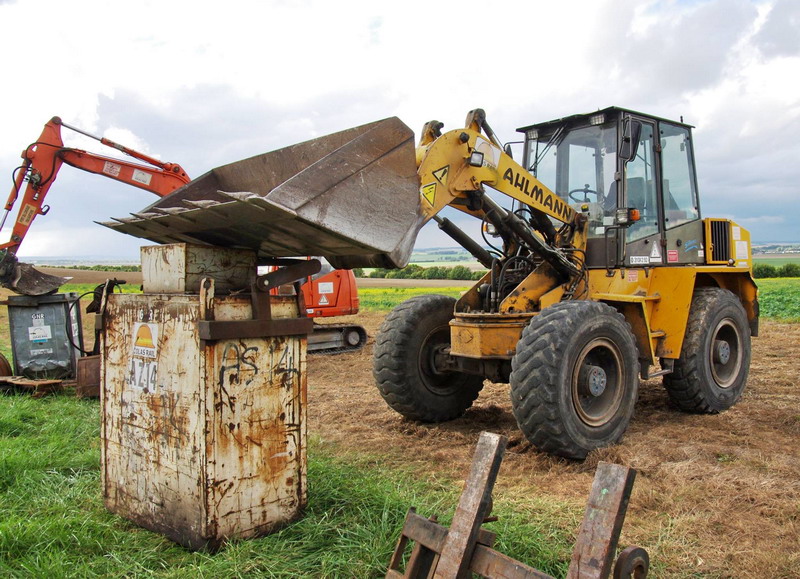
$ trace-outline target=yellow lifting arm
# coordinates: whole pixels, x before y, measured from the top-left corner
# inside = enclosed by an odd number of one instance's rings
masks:
[[[471,111],[466,128],[451,131],[437,136],[442,124],[435,121],[425,124],[417,154],[421,201],[421,207],[427,221],[466,192],[480,190],[483,185],[487,185],[533,209],[564,223],[573,224],[576,219],[576,213],[572,207],[505,153],[482,117],[482,111]],[[488,134],[482,135],[481,128]]]

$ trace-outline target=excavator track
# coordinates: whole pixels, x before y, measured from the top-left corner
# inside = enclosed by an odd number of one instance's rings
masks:
[[[366,344],[367,338],[366,330],[362,326],[342,324],[315,324],[313,331],[308,337],[308,352],[312,354],[331,355],[360,350]]]

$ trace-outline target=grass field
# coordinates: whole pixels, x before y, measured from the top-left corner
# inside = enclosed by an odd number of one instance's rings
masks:
[[[438,287],[434,288],[396,287],[391,288],[359,288],[359,296],[360,308],[369,311],[388,311],[411,297],[433,293],[450,296],[451,297],[457,298],[468,288],[462,287]]]
[[[779,278],[775,279],[758,279],[760,311],[763,318],[784,321],[800,321],[800,278]],[[408,287],[395,287],[393,288],[359,288],[359,295],[361,308],[368,311],[381,311],[390,309],[413,296],[431,293],[446,295],[457,298],[465,291],[465,287],[420,288]]]
[[[779,278],[775,279],[763,279],[757,280],[759,288],[759,303],[761,316],[766,319],[793,322],[800,322],[800,278]]]
[[[385,571],[406,511],[412,504],[421,513],[439,513],[446,524],[458,500],[458,483],[443,479],[423,482],[410,471],[383,463],[383,458],[337,452],[314,440],[309,451],[309,503],[303,519],[263,539],[233,542],[218,554],[187,551],[159,535],[141,529],[104,509],[100,493],[99,403],[64,395],[33,399],[25,395],[3,395],[0,404],[0,575],[11,577],[237,577],[250,576],[285,577],[380,577]],[[487,526],[500,533],[503,548],[509,555],[535,563],[551,573],[563,574],[570,550],[568,529],[562,524],[552,527],[555,520],[563,521],[565,508],[571,523],[581,515],[569,506],[552,502],[534,516],[524,516],[500,501],[494,507],[503,522]],[[525,538],[540,534],[547,527],[547,541],[534,544]]]
[[[302,519],[279,532],[258,540],[233,542],[218,554],[192,553],[109,512],[103,507],[100,483],[99,403],[78,399],[67,393],[40,399],[14,394],[0,395],[0,576],[19,577],[188,577],[382,577],[407,508],[415,505],[421,514],[438,514],[445,525],[452,516],[461,485],[458,475],[433,471],[425,463],[407,466],[388,449],[384,455],[365,452],[356,444],[338,442],[330,433],[312,439],[309,449],[309,505]],[[498,533],[500,551],[558,577],[565,573],[585,494],[576,501],[541,488],[551,478],[580,476],[585,467],[524,452],[506,458],[517,463],[521,477],[530,476],[526,494],[502,492],[495,497],[495,512],[501,520],[486,527]],[[643,474],[637,484],[636,505],[625,528],[646,538],[640,543],[655,554],[652,576],[707,576],[702,573],[675,573],[680,563],[704,555],[704,544],[691,530],[709,516],[688,489],[702,483],[690,478],[661,496],[656,485],[671,464],[675,470],[686,467],[680,445],[664,443],[666,450],[644,439],[650,431],[664,428],[664,420],[635,426],[627,445],[608,451],[612,460],[615,452],[632,453],[638,440],[649,449],[638,462]],[[786,494],[793,483],[775,482],[780,468],[771,470],[737,445],[721,451],[714,431],[708,430],[704,436],[716,440],[706,468],[702,452],[688,451],[690,467],[713,477],[723,490],[720,496],[729,496],[731,484],[740,492],[756,492],[727,471],[748,466],[768,490],[777,484]],[[759,280],[762,317],[800,322],[800,279]],[[746,415],[741,431],[761,442],[769,437],[751,434],[761,412],[785,395],[761,390],[756,375],[749,404],[762,401],[765,406],[747,413],[745,404],[717,417],[697,417],[700,424],[721,420],[720,432],[737,432],[730,420]],[[458,297],[464,287],[444,288],[361,288],[362,309],[381,313],[411,296],[435,292]],[[409,445],[428,443],[433,449],[464,425],[414,425],[392,419],[381,422],[382,428]],[[346,395],[355,409],[353,375],[357,354],[330,371],[346,383]],[[795,428],[800,422],[775,419],[766,414],[765,422],[777,430]],[[492,405],[476,411],[470,421],[505,415]],[[780,361],[793,357],[777,354],[775,360],[764,357],[753,362],[769,366],[772,377]],[[315,409],[334,394],[326,389],[316,394]],[[84,293],[94,288],[93,284],[66,286],[64,290]],[[8,332],[1,332],[0,346],[8,356]],[[755,449],[752,456],[774,457],[783,455]],[[774,553],[790,567],[791,552]],[[7,328],[5,308],[0,308],[0,326]],[[695,418],[669,416],[684,431],[680,421]],[[732,532],[718,521],[720,535]],[[640,422],[653,410],[639,411]],[[772,505],[760,496],[754,504]],[[743,538],[750,537],[750,530],[738,530]],[[746,576],[714,572],[710,576]],[[489,422],[488,428],[497,432],[498,424]],[[319,378],[326,385],[334,379]]]
[[[757,255],[753,256],[753,260],[754,264],[766,264],[775,267],[780,267],[787,264],[800,264],[800,256],[793,257],[781,255],[769,254],[768,256],[764,255]]]

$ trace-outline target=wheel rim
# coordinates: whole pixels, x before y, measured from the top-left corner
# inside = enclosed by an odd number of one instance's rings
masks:
[[[606,338],[596,338],[588,343],[580,352],[573,370],[571,384],[572,401],[576,412],[581,421],[590,426],[597,427],[608,423],[616,414],[622,402],[625,379],[624,367],[620,350],[612,341]]]
[[[359,344],[360,340],[360,336],[357,330],[349,330],[346,335],[346,341],[349,346],[355,346]]]
[[[443,369],[443,360],[449,355],[446,351],[450,344],[449,340],[450,336],[449,326],[432,331],[426,338],[420,348],[419,363],[419,369],[423,384],[431,392],[438,395],[448,395],[457,389],[447,378],[452,372]]]
[[[710,367],[713,379],[717,386],[724,389],[733,386],[740,372],[742,365],[742,359],[741,336],[739,330],[733,320],[726,318],[721,320],[712,333],[712,337],[708,354]]]

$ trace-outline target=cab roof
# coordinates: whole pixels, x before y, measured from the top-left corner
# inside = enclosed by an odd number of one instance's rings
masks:
[[[611,106],[603,109],[587,113],[577,114],[544,122],[528,125],[517,129],[518,132],[524,133],[532,129],[537,129],[542,132],[546,133],[559,126],[578,126],[588,124],[590,118],[599,115],[605,115],[613,118],[628,114],[658,121],[663,121],[679,125],[690,129],[694,127],[685,123],[672,120],[620,107]]]

